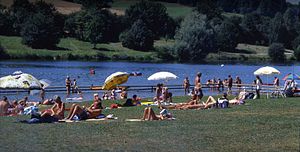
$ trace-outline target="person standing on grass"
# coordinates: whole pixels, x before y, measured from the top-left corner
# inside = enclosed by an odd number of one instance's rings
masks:
[[[255,85],[256,83],[256,99],[259,99],[260,97],[260,92],[262,84],[263,84],[261,78],[258,76],[256,76]]]
[[[190,87],[190,83],[188,77],[186,77],[183,82],[184,92],[186,96],[190,91],[189,89]]]
[[[226,94],[232,94],[232,90],[233,80],[231,76],[232,75],[228,75],[228,93]]]
[[[67,94],[68,96],[70,94],[71,88],[71,81],[69,76],[68,75],[65,81],[66,88]]]

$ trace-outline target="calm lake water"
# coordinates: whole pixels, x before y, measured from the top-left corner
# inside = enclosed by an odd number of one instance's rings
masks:
[[[164,64],[142,63],[116,62],[90,62],[68,61],[47,62],[15,61],[2,61],[0,64],[0,77],[11,74],[16,71],[21,71],[25,73],[29,73],[39,79],[47,79],[51,81],[51,86],[64,86],[66,76],[70,76],[72,79],[76,78],[79,86],[102,85],[107,76],[117,71],[128,72],[141,72],[144,76],[136,77],[130,77],[128,81],[125,85],[154,85],[160,81],[148,81],[147,78],[153,73],[161,71],[168,71],[176,74],[179,78],[175,80],[171,80],[166,84],[182,84],[183,79],[188,76],[192,84],[195,75],[198,71],[202,72],[202,83],[206,82],[208,79],[217,78],[225,79],[230,74],[234,78],[239,75],[243,83],[252,83],[255,78],[253,74],[254,71],[264,65],[256,66],[258,65],[226,65],[222,66],[218,65],[188,64]],[[300,65],[286,66],[278,66],[274,65],[273,67],[277,68],[282,74],[278,76],[281,80],[288,72],[293,72],[297,73],[300,72]],[[144,97],[151,97],[155,94],[150,91],[143,91],[137,92],[129,91],[129,97],[135,94]],[[26,95],[25,93],[20,93],[16,94],[6,94],[10,100],[19,99]],[[91,99],[94,92],[84,92],[84,99],[86,100]],[[55,94],[57,94],[65,98],[65,93],[54,93],[46,93],[46,98],[50,98]],[[171,90],[174,95],[183,95],[183,90]],[[95,69],[96,75],[89,75],[89,69],[91,68]],[[38,94],[28,96],[32,100],[38,100]],[[267,81],[267,77],[261,77],[265,83]],[[270,84],[272,83],[273,77],[268,78]],[[207,90],[205,95],[211,94]],[[76,97],[78,95],[72,95],[72,97]],[[284,84],[282,80],[280,84]],[[1,96],[5,94],[2,92]]]

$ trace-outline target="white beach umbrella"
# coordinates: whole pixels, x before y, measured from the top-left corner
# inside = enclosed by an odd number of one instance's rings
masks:
[[[148,76],[148,80],[163,80],[167,81],[173,79],[177,79],[178,77],[174,74],[170,72],[159,72],[152,74],[149,78]]]
[[[269,75],[280,74],[280,71],[274,68],[274,67],[264,66],[266,67],[262,67],[258,69],[254,72],[254,75]]]
[[[35,89],[40,89],[42,86],[40,81],[33,76],[29,74],[25,73],[20,72],[22,71],[16,71],[18,72],[14,72],[13,75],[11,75],[5,76],[0,78],[0,88],[9,89],[30,89],[28,88]]]

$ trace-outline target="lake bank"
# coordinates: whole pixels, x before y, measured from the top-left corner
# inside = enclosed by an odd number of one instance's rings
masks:
[[[161,63],[177,63],[177,61],[173,59],[166,59],[157,51],[161,48],[171,46],[174,44],[174,40],[159,40],[155,41],[154,45],[154,49],[146,52],[142,51],[134,50],[123,47],[120,42],[104,44],[98,44],[97,49],[93,49],[93,45],[88,42],[81,41],[71,38],[63,38],[57,46],[57,48],[49,50],[45,49],[33,49],[22,44],[21,41],[22,41],[20,37],[8,36],[0,36],[0,40],[1,44],[4,48],[6,55],[1,58],[7,60],[22,60],[33,61],[37,60],[44,61],[66,61],[70,60],[91,61],[123,61],[138,62]],[[270,61],[267,53],[268,47],[245,44],[239,44],[235,52],[224,52],[212,53],[208,54],[206,58],[198,63],[210,63],[214,64],[235,63],[257,64],[258,63],[269,63]],[[293,51],[290,50],[286,50],[287,60],[283,63],[290,63],[294,62]]]

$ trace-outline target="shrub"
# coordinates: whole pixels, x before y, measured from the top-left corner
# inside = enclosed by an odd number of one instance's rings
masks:
[[[120,35],[120,39],[122,43],[123,46],[131,49],[140,50],[144,51],[149,50],[153,48],[154,40],[153,34],[152,34],[151,30],[148,29],[146,25],[142,20],[139,20],[135,22],[129,30],[124,32]]]
[[[300,61],[300,44],[294,51],[294,55],[297,61]]]
[[[4,51],[5,51],[3,46],[2,46],[0,42],[0,58],[2,58],[7,55],[6,54]]]
[[[156,48],[157,54],[157,56],[161,59],[165,61],[173,61],[175,59],[175,55],[173,53],[173,49],[175,48],[168,46],[162,46],[164,47],[160,47]]]
[[[285,56],[284,53],[285,49],[283,45],[284,44],[278,43],[272,43],[269,48],[268,53],[269,57],[270,57],[272,62],[283,62],[285,60]]]

